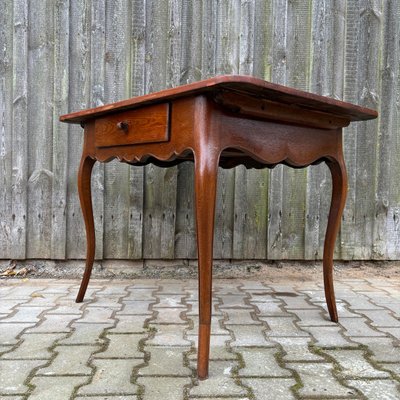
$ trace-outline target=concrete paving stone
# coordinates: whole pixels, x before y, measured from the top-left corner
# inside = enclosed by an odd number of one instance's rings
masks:
[[[283,350],[286,354],[282,357],[285,362],[296,361],[323,361],[324,358],[311,352],[308,345],[312,342],[311,338],[301,337],[292,337],[288,338],[282,337],[275,337],[270,340],[281,345]]]
[[[8,300],[7,298],[0,300],[0,314],[6,314],[6,315],[10,314],[13,310],[14,307],[19,307],[28,303],[25,302],[20,300]],[[0,318],[6,316],[1,315]]]
[[[159,286],[158,281],[159,283],[160,279],[141,278],[143,279],[135,279],[133,280],[129,279],[129,285],[126,286],[127,289],[130,290],[137,288],[150,289],[158,288]],[[122,281],[125,282],[125,280]]]
[[[299,374],[301,381],[304,386],[296,390],[301,397],[314,397],[318,398],[339,396],[342,397],[353,397],[357,393],[352,389],[348,388],[341,384],[332,374],[333,368],[333,364],[323,363],[287,363],[286,366],[293,369]]]
[[[149,309],[150,305],[155,303],[155,298],[154,301],[148,301],[150,300],[145,301],[125,300],[126,299],[122,300],[123,308],[116,313],[117,316],[122,315],[151,315],[152,311]]]
[[[339,350],[324,350],[324,354],[325,353],[333,357],[340,367],[340,376],[345,379],[370,378],[388,378],[389,374],[383,371],[376,369],[365,359],[363,350],[341,349]]]
[[[149,377],[140,377],[137,381],[137,383],[144,386],[144,392],[142,400],[184,400],[184,395],[185,387],[191,383],[190,378],[182,377],[159,377],[155,378]],[[157,384],[153,384],[155,379],[156,379]]]
[[[351,380],[347,382],[351,386],[357,389],[369,400],[396,400],[400,399],[400,386],[398,382],[394,382],[389,380]]]
[[[184,366],[183,352],[181,347],[146,347],[146,351],[150,351],[150,356],[149,365],[139,369],[138,375],[142,375],[175,376],[191,376],[192,372],[188,367]]]
[[[373,361],[378,362],[400,362],[400,347],[394,346],[394,339],[387,337],[359,337],[354,340],[368,347],[368,350],[372,353],[371,357]]]
[[[230,335],[211,335],[210,340],[210,360],[237,360],[238,356],[233,351],[229,349],[227,342],[233,339]],[[194,347],[198,350],[198,335],[188,335],[187,338],[194,342]],[[191,360],[197,360],[197,352],[189,355],[188,358]]]
[[[26,379],[31,372],[31,370],[47,362],[46,360],[0,360],[0,396],[6,395],[17,394],[24,394],[28,391],[28,387],[24,383]]]
[[[29,397],[29,400],[69,400],[76,387],[87,382],[89,377],[67,376],[69,377],[58,376],[56,377],[35,377],[30,381],[35,387]]]
[[[275,301],[261,302],[254,302],[252,301],[249,303],[256,307],[256,314],[262,316],[288,316],[288,315],[287,311],[283,309],[283,304],[284,303]]]
[[[86,305],[86,309],[93,308],[91,307],[98,308],[105,308],[114,310],[118,310],[122,309],[123,305],[123,300],[122,302],[121,298],[115,297],[97,297],[91,301]]]
[[[95,299],[96,293],[97,292],[98,292],[101,287],[93,286],[90,282],[89,286],[86,291],[84,301],[82,304],[88,304],[93,300]],[[68,301],[75,302],[78,292],[79,288],[79,284],[78,286],[72,288],[70,292],[66,295],[61,298],[65,301]]]
[[[269,287],[268,286],[257,280],[249,280],[245,279],[247,280],[242,281],[239,286],[240,290],[265,290]]]
[[[149,319],[151,315],[119,315],[115,317],[117,320],[116,326],[110,329],[110,333],[142,333],[147,331],[147,328],[144,327],[145,321]]]
[[[254,400],[294,400],[295,398],[290,388],[296,384],[296,381],[293,379],[281,378],[254,378],[252,379],[246,378],[241,380],[243,384],[250,388],[254,394]]]
[[[163,308],[156,311],[155,312],[155,318],[151,320],[152,325],[153,324],[186,324],[189,322],[182,317],[181,318],[181,313],[183,312],[182,308]]]
[[[347,304],[343,303],[338,303],[337,306],[337,313],[338,311],[339,320],[342,318],[358,318],[361,316],[360,315],[352,310],[349,309]],[[325,314],[329,319],[328,315],[330,314],[326,313]]]
[[[153,346],[190,346],[190,341],[183,338],[186,327],[185,325],[149,325],[156,329],[154,338],[150,339],[146,341],[146,346],[152,345]]]
[[[91,364],[96,367],[94,375],[90,383],[80,388],[77,393],[79,395],[106,395],[110,394],[117,395],[132,395],[137,394],[138,386],[130,382],[133,369],[144,362],[140,359],[94,359]]]
[[[190,400],[250,400],[250,399],[246,397],[247,398],[239,397],[241,398],[235,397],[199,397],[190,397]]]
[[[255,310],[249,309],[233,309],[220,307],[221,311],[226,314],[227,320],[223,321],[225,325],[261,325],[261,321],[255,320]]]
[[[215,293],[218,293],[218,295],[232,294],[236,295],[237,294],[241,294],[241,290],[239,289],[240,283],[236,280],[229,280],[231,281],[223,280],[218,280],[214,282],[213,287]]]
[[[100,290],[96,292],[96,297],[123,297],[129,294],[129,292],[127,289],[125,281],[118,284],[115,280],[114,284],[108,284]]]
[[[315,346],[323,348],[330,347],[356,347],[359,345],[351,341],[343,336],[342,332],[341,334],[342,328],[338,325],[334,326],[308,327],[303,327],[303,329],[311,334],[316,341],[314,344]]]
[[[218,298],[222,301],[221,307],[228,308],[240,307],[243,308],[253,308],[249,305],[246,305],[245,299],[246,300],[250,300],[249,296],[242,294],[234,295],[230,295],[228,294],[224,295],[218,294]]]
[[[288,309],[292,310],[303,309],[317,309],[317,308],[315,304],[311,304],[307,301],[309,297],[300,295],[294,296],[285,296],[275,295],[275,298],[277,298],[281,300],[285,303],[285,308]]]
[[[77,345],[88,344],[104,344],[104,339],[100,337],[106,328],[113,326],[110,323],[96,324],[72,323],[71,328],[72,333],[67,337],[59,341],[59,344]]]
[[[54,350],[57,354],[49,366],[40,369],[36,375],[89,375],[92,373],[92,369],[87,364],[93,353],[99,350],[100,346],[85,345],[69,346],[61,345],[63,346],[56,346]]]
[[[88,397],[86,396],[82,396],[74,397],[74,400],[127,400],[126,396],[112,395],[107,395],[103,396],[92,396]],[[129,398],[129,400],[138,400],[138,397],[135,395],[130,395]]]
[[[64,283],[60,283],[52,282],[50,284],[41,290],[40,291],[41,294],[58,294],[60,295],[69,294],[74,285],[73,286],[73,282],[67,283],[69,284]]]
[[[180,281],[168,282],[169,281],[163,279],[160,283],[159,285],[159,289],[156,294],[166,295],[164,294],[178,294],[182,296],[186,296],[186,293],[185,288],[187,284],[188,283],[184,280]]]
[[[380,331],[382,331],[386,333],[388,333],[393,336],[398,340],[400,340],[400,328],[380,328]]]
[[[268,338],[277,336],[282,337],[292,336],[295,337],[308,337],[309,335],[308,333],[298,328],[295,324],[296,319],[292,316],[286,317],[260,317],[258,318],[262,321],[266,322],[269,328],[265,333]]]
[[[360,318],[340,318],[339,323],[344,329],[343,334],[350,337],[365,336],[363,337],[385,336],[385,334],[374,329],[367,325],[367,321],[362,317]]]
[[[65,334],[55,333],[47,333],[37,334],[31,333],[33,334],[24,334],[19,338],[23,341],[16,349],[11,352],[5,354],[0,358],[5,359],[50,359],[53,354],[49,349],[56,341],[65,337]]]
[[[400,318],[400,302],[389,302],[384,301],[380,302],[374,302],[378,305],[384,308],[389,310],[393,313],[396,318]]]
[[[19,280],[14,284],[19,286],[15,286],[10,290],[8,291],[7,295],[7,299],[10,300],[18,300],[18,299],[27,301],[26,300],[30,297],[31,294],[41,290],[45,289],[46,285],[35,285],[33,281],[22,282],[23,281]]]
[[[121,358],[119,359],[128,358],[144,358],[144,353],[138,350],[139,342],[147,336],[138,334],[123,333],[125,334],[107,334],[107,338],[109,341],[107,349],[104,352],[98,353],[93,357],[98,358]]]
[[[30,333],[56,333],[61,332],[59,333],[65,332],[67,333],[71,331],[70,325],[72,321],[73,321],[81,316],[77,315],[61,314],[48,315],[46,314],[41,322],[37,326],[30,328],[25,332]]]
[[[125,297],[124,297],[123,301],[139,301],[141,300],[155,302],[156,298],[153,291],[146,288],[134,288],[133,290],[129,291],[129,294]]]
[[[274,297],[274,292],[271,290],[266,289],[268,288],[264,288],[264,290],[249,290],[245,291],[245,293],[249,298],[247,301],[250,303],[256,303],[281,302],[281,300]]]
[[[88,323],[92,324],[97,323],[102,323],[106,322],[111,319],[111,317],[114,311],[112,308],[105,308],[101,307],[103,308],[86,308],[84,313],[83,316],[76,320],[76,322],[83,323]]]
[[[63,314],[76,315],[81,317],[83,313],[83,309],[87,306],[83,303],[74,303],[69,301],[64,303],[64,302],[57,301],[57,307],[46,312],[46,315],[57,314]]]
[[[30,297],[29,301],[25,303],[21,304],[21,307],[43,307],[49,309],[50,309],[55,306],[58,300],[61,296],[60,294],[48,294],[40,292],[34,292]]]
[[[288,312],[292,313],[300,320],[295,322],[299,327],[308,326],[334,326],[337,324],[331,321],[326,313],[322,310],[318,309],[313,309],[303,310],[297,309],[299,310],[288,310]]]
[[[34,326],[34,323],[4,323],[0,322],[1,342],[2,345],[11,345],[16,344],[19,340],[20,335],[27,329]]]
[[[295,291],[295,287],[296,283],[295,282],[291,283],[270,282],[269,282],[268,283],[268,287],[270,287],[274,292],[281,293],[288,293],[293,294]]]
[[[164,307],[171,308],[185,308],[186,310],[187,306],[181,303],[184,297],[184,295],[178,294],[177,295],[173,294],[160,294],[156,294],[158,301],[157,303],[153,305],[153,309],[164,308]]]
[[[229,335],[229,330],[220,325],[225,323],[222,316],[212,316],[211,319],[211,334],[214,335]],[[187,332],[190,336],[191,335],[197,334],[199,327],[199,318],[194,318],[193,320],[192,318],[193,328],[189,329],[188,327]]]
[[[199,305],[197,301],[187,301],[188,311],[186,313],[187,316],[198,316],[199,314],[199,309],[198,307]],[[212,311],[212,315],[215,316],[221,316],[222,312],[218,309],[219,305],[219,301],[217,300],[213,300]],[[250,305],[248,308],[252,308]]]
[[[248,396],[247,390],[242,387],[237,385],[231,374],[232,368],[236,367],[238,363],[233,363],[230,361],[210,361],[209,368],[209,376],[207,380],[198,381],[199,384],[190,389],[189,393],[190,397],[194,397],[198,396],[201,397],[208,396],[212,397],[225,396]],[[195,364],[191,366],[195,369]]]
[[[238,348],[237,352],[241,354],[246,367],[239,370],[239,376],[254,377],[291,377],[292,375],[291,371],[282,368],[278,363],[275,356],[280,350],[276,348]]]
[[[400,380],[400,363],[381,363],[378,365],[385,369],[390,371],[395,375],[398,380]]]
[[[273,347],[276,345],[265,337],[264,334],[265,327],[256,325],[247,326],[243,325],[232,325],[229,327],[232,332],[234,336],[234,340],[230,343],[232,347],[252,346],[267,347]]]
[[[12,315],[10,315],[0,320],[0,324],[5,323],[37,323],[40,319],[40,314],[46,310],[46,308],[38,307],[30,307],[27,306],[23,307],[19,307],[15,309],[16,312]]]
[[[376,305],[372,303],[368,297],[361,294],[356,294],[348,295],[342,296],[341,295],[341,299],[345,301],[349,306],[350,309],[357,310],[382,310],[382,307]]]
[[[371,325],[375,327],[393,327],[400,328],[400,320],[397,319],[391,315],[388,311],[384,310],[363,310],[359,312],[361,313],[371,320]]]

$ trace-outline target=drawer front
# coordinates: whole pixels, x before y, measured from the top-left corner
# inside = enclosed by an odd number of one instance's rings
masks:
[[[95,145],[98,147],[107,147],[150,143],[165,142],[169,140],[169,103],[163,103],[129,111],[121,112],[96,119],[95,124]]]

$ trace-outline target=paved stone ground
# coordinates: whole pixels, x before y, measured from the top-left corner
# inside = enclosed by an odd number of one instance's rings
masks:
[[[198,314],[197,282],[193,280],[146,280],[124,281],[92,280],[84,304],[74,304],[78,280],[0,280],[0,399],[15,400],[30,399],[35,400],[92,399],[176,400],[183,399],[199,400],[302,399],[400,399],[400,279],[368,278],[362,279],[336,279],[336,290],[341,324],[332,323],[328,320],[321,283],[316,281],[298,282],[294,281],[214,280],[214,294],[210,373],[209,380],[199,382],[195,375]]]

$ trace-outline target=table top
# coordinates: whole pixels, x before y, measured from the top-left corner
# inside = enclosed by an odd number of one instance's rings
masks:
[[[171,100],[182,97],[209,93],[230,92],[247,97],[271,101],[294,107],[300,111],[305,110],[323,112],[334,116],[346,118],[351,121],[369,120],[377,117],[378,113],[374,110],[345,102],[265,81],[255,77],[239,75],[222,75],[208,79],[153,93],[124,100],[98,107],[75,112],[61,116],[59,121],[70,123],[81,123],[105,115]]]

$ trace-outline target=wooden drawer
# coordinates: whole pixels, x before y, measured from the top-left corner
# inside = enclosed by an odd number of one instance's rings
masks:
[[[98,147],[107,147],[150,143],[165,142],[169,140],[169,103],[164,103],[138,109],[121,112],[96,119],[95,124],[95,145]]]

